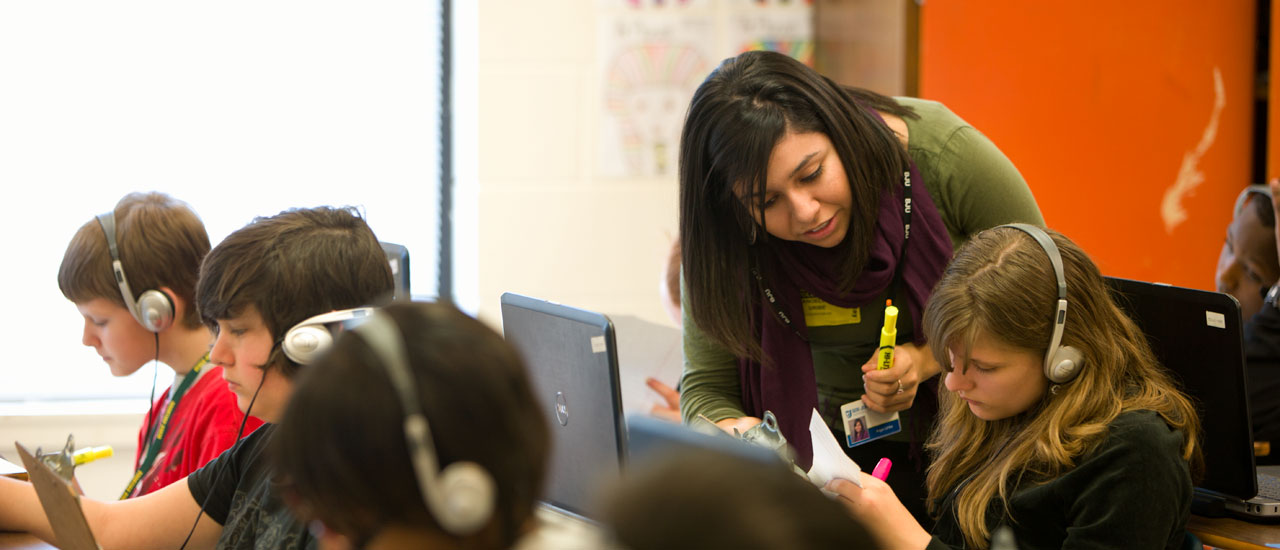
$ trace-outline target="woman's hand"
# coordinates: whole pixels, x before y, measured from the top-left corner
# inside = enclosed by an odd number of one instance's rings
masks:
[[[835,479],[827,483],[824,490],[836,494],[838,500],[846,509],[875,539],[879,548],[921,550],[929,544],[931,537],[906,509],[886,483],[869,475],[861,475],[862,488],[846,479]]]
[[[886,413],[898,412],[910,408],[914,401],[919,384],[940,372],[940,368],[927,345],[904,344],[895,347],[893,365],[890,369],[876,370],[878,356],[875,355],[862,366],[864,386],[866,391],[862,398],[867,407],[877,412]]]
[[[756,425],[762,422],[761,418],[746,416],[743,417],[729,418],[714,422],[718,427],[731,435],[739,436],[740,435]],[[736,428],[738,433],[734,433]]]

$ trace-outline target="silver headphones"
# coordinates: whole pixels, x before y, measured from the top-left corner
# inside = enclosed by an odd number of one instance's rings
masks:
[[[114,210],[96,216],[105,234],[112,260],[111,267],[126,307],[139,324],[151,332],[160,333],[172,325],[175,313],[173,304],[167,295],[158,290],[145,290],[135,301],[119,257],[115,233]]]
[[[403,427],[411,461],[423,500],[431,514],[447,532],[460,536],[474,533],[487,524],[493,513],[496,488],[492,477],[478,463],[463,461],[455,462],[440,471],[427,419],[418,400],[414,377],[409,365],[402,335],[393,319],[383,314],[375,314],[375,308],[356,308],[326,313],[305,320],[288,330],[282,342],[283,351],[290,359],[301,365],[309,364],[332,346],[333,338],[330,328],[335,324],[357,321],[358,325],[353,329],[370,347],[387,373],[397,393],[405,414]]]
[[[393,319],[384,314],[371,316],[354,330],[370,347],[378,357],[396,389],[405,412],[404,430],[411,460],[423,499],[428,509],[443,528],[450,533],[461,536],[476,532],[488,523],[495,506],[496,484],[485,469],[475,462],[457,461],[440,470],[427,419],[419,403],[413,374],[409,367],[403,336]]]
[[[281,342],[282,351],[291,360],[300,365],[306,365],[311,363],[331,346],[334,338],[331,326],[369,317],[376,308],[364,307],[329,312],[305,319],[288,330]]]
[[[1053,323],[1053,329],[1050,344],[1045,356],[1044,374],[1052,383],[1059,384],[1068,382],[1076,376],[1084,363],[1083,354],[1074,347],[1061,345],[1068,302],[1066,298],[1066,283],[1062,258],[1056,245],[1048,234],[1043,229],[1029,224],[1015,223],[999,226],[1018,229],[1031,236],[1044,250],[1049,257],[1056,277],[1058,298]]]

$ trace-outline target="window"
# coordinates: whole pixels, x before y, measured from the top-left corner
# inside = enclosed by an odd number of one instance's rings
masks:
[[[80,345],[81,317],[57,289],[56,272],[67,242],[78,227],[131,191],[160,190],[189,203],[204,221],[214,244],[255,217],[291,208],[326,204],[359,206],[381,240],[407,245],[411,256],[414,295],[436,294],[439,171],[440,7],[433,2],[242,1],[178,3],[155,0],[13,2],[0,8],[0,172],[9,205],[3,222],[8,314],[2,320],[8,346],[0,381],[0,401],[143,397],[151,383],[148,368],[126,379],[114,379],[92,349]],[[167,384],[166,369],[161,369],[160,388]]]

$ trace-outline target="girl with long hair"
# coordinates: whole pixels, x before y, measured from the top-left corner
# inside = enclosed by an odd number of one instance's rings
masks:
[[[931,534],[914,521],[883,482],[863,475],[861,488],[845,480],[830,483],[854,515],[867,520],[882,546],[896,548],[988,548],[993,531],[1002,524],[1013,531],[1019,548],[1161,549],[1181,547],[1190,510],[1193,475],[1202,469],[1198,440],[1199,420],[1194,407],[1158,362],[1138,326],[1119,309],[1097,267],[1081,249],[1061,234],[1029,227],[999,227],[978,234],[958,252],[925,307],[924,330],[945,373],[944,389],[939,392],[939,416],[927,444],[934,458],[927,475],[929,500],[936,521]],[[1060,257],[1062,276],[1055,273],[1053,257]],[[1056,325],[1061,327],[1060,340],[1054,337]],[[1048,244],[1037,242],[1036,230]]]

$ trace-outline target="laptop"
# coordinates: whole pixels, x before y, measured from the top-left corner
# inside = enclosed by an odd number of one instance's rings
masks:
[[[629,415],[627,419],[628,447],[628,463],[637,464],[676,453],[699,451],[713,452],[734,459],[787,468],[791,466],[774,450],[722,433],[710,434],[697,431],[687,426],[644,415]]]
[[[407,300],[411,297],[410,278],[410,269],[409,254],[406,247],[399,244],[384,242],[380,243],[392,271],[394,283],[394,291],[393,298]]]
[[[605,315],[513,293],[501,295],[501,310],[504,338],[522,355],[528,370],[535,396],[548,422],[551,434],[551,449],[547,480],[542,503],[560,513],[589,521],[599,516],[596,501],[600,488],[618,478],[627,449],[626,430],[621,397],[616,338],[613,324]]]
[[[48,520],[59,547],[64,550],[100,550],[81,507],[79,496],[71,484],[58,475],[43,461],[37,458],[20,444],[14,443]]]
[[[1273,475],[1259,473],[1255,465],[1249,403],[1248,381],[1243,348],[1243,326],[1238,302],[1228,294],[1146,282],[1108,277],[1107,281],[1115,292],[1118,305],[1130,315],[1143,331],[1159,361],[1174,374],[1182,390],[1192,398],[1201,416],[1205,473],[1197,488],[1193,511],[1205,516],[1235,515],[1251,521],[1280,521],[1280,484]]]

